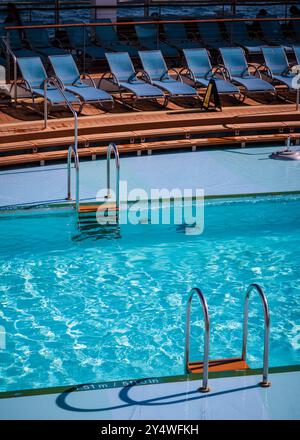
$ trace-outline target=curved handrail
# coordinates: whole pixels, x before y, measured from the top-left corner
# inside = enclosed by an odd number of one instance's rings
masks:
[[[263,380],[259,383],[263,387],[270,387],[270,382],[268,381],[269,359],[269,345],[270,323],[270,318],[268,304],[265,294],[263,290],[259,285],[254,283],[248,287],[245,299],[244,308],[244,314],[243,337],[242,358],[245,362],[246,358],[247,346],[248,322],[248,309],[250,294],[254,290],[258,293],[262,302],[264,313],[264,321],[265,325],[264,336],[264,343],[263,366]]]
[[[197,295],[201,303],[204,316],[205,326],[204,356],[203,365],[203,373],[202,386],[198,391],[205,392],[209,392],[208,381],[209,359],[209,351],[210,329],[210,322],[208,308],[206,300],[203,294],[199,288],[193,288],[190,292],[190,294],[187,305],[186,324],[186,329],[185,352],[185,364],[186,372],[188,372],[190,349],[190,322],[191,306],[194,295]]]
[[[71,201],[71,165],[72,153],[74,153],[76,174],[76,209],[78,213],[79,207],[79,166],[78,143],[78,117],[77,113],[68,99],[62,87],[64,86],[61,83],[57,78],[53,77],[45,78],[44,85],[44,116],[45,128],[47,128],[48,118],[48,112],[47,89],[47,85],[53,85],[60,92],[66,103],[74,118],[74,145],[70,146],[68,150],[68,166],[67,189],[67,199]]]
[[[76,171],[76,210],[78,213],[79,207],[79,160],[78,151],[73,147],[75,146],[70,146],[68,150],[68,170],[67,191],[67,200],[71,200],[72,199],[71,194],[71,168],[72,152],[74,155],[74,163]]]
[[[119,208],[120,200],[119,190],[120,182],[120,160],[118,148],[116,144],[115,143],[111,143],[108,145],[107,154],[107,198],[111,197],[110,173],[110,164],[111,152],[114,151],[116,167],[116,205],[117,209]]]

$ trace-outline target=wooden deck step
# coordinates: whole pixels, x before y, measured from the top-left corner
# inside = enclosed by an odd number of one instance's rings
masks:
[[[226,109],[222,112],[205,113],[196,111],[192,113],[180,112],[178,114],[166,111],[164,112],[144,112],[139,114],[117,115],[110,114],[100,117],[88,117],[80,118],[79,123],[79,136],[99,135],[99,127],[101,127],[101,134],[105,140],[106,136],[114,135],[120,139],[134,132],[171,129],[175,127],[207,127],[211,126],[212,133],[215,126],[224,126],[235,124],[253,124],[253,127],[258,123],[282,124],[284,121],[290,123],[293,121],[297,123],[299,117],[295,111],[283,111],[279,106],[269,107],[267,111],[265,106],[253,108],[249,107],[242,108]],[[72,118],[66,118],[61,120],[49,121],[49,128],[45,130],[39,122],[39,129],[34,123],[10,124],[7,126],[0,127],[1,146],[21,142],[34,142],[40,140],[58,139],[67,137],[72,138],[73,134],[74,126]]]
[[[215,137],[218,133],[223,135],[234,135],[236,131],[240,132],[244,131],[271,130],[275,130],[279,131],[298,128],[298,123],[294,124],[292,120],[291,123],[285,122],[248,124],[239,124],[213,125],[176,127],[172,127],[164,129],[158,129],[131,131],[126,131],[118,133],[97,133],[78,137],[78,141],[79,147],[87,147],[92,143],[107,143],[113,141],[118,143],[125,140],[132,143],[149,140],[152,138],[159,138],[179,136],[187,138],[191,136],[210,133]],[[51,137],[25,141],[7,142],[1,140],[0,145],[0,153],[11,152],[21,150],[28,150],[32,152],[38,152],[39,149],[51,148],[53,149],[74,144],[74,136],[65,136],[63,137]]]
[[[143,151],[192,148],[198,147],[203,148],[207,148],[216,146],[241,145],[248,143],[273,142],[284,142],[287,138],[289,134],[280,133],[276,134],[237,136],[212,137],[206,138],[179,139],[164,141],[137,143],[118,145],[119,153],[127,153]],[[51,151],[12,155],[0,157],[0,167],[40,162],[42,164],[48,161],[53,161],[67,159],[68,150],[59,150],[57,151]],[[94,157],[97,155],[106,155],[107,149],[105,146],[96,147],[80,148],[78,151],[80,157]],[[299,139],[299,134],[293,133],[290,135],[292,139]]]
[[[240,358],[226,358],[228,359],[209,360],[209,372],[216,372],[227,371],[242,370],[249,369],[249,367],[245,361]],[[197,362],[190,362],[188,368],[190,373],[194,374],[203,372],[203,361]]]

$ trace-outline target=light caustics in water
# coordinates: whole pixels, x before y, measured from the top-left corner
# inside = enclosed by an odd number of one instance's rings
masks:
[[[300,198],[295,196],[269,199],[225,200],[206,202],[204,234],[197,236],[187,236],[179,226],[122,225],[117,238],[75,240],[75,218],[68,214],[9,216],[0,218],[0,293],[1,297],[0,324],[6,331],[6,349],[0,351],[0,390],[11,390],[133,378],[183,374],[185,312],[187,296],[191,287],[199,286],[206,296],[211,318],[211,358],[240,355],[242,340],[242,316],[244,295],[248,284],[255,281],[264,287],[269,303],[271,318],[270,366],[295,364],[300,362],[300,292],[299,288],[300,246]],[[258,367],[262,363],[263,316],[258,298],[253,295],[250,307],[248,359],[251,366]],[[191,354],[194,359],[202,357],[202,343],[203,325],[201,311],[193,308]]]

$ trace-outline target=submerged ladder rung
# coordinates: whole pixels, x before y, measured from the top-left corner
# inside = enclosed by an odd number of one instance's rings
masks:
[[[248,363],[241,358],[226,358],[224,359],[210,360],[208,366],[209,364],[209,372],[233,371],[249,369]],[[188,367],[189,372],[193,374],[203,373],[203,361],[196,361],[194,362],[189,362]]]

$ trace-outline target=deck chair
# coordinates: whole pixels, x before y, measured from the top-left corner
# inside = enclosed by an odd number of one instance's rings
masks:
[[[227,47],[231,45],[225,39],[222,34],[219,26],[217,22],[198,22],[197,25],[198,31],[201,39],[204,44],[205,47],[208,47],[212,49],[218,49],[221,47]]]
[[[251,39],[249,35],[247,27],[245,22],[224,22],[229,39],[229,41],[237,45],[242,47],[250,54],[256,54],[261,53],[261,47],[265,43],[257,39]]]
[[[209,83],[210,79],[214,79],[219,94],[230,95],[239,95],[240,93],[239,89],[235,85],[219,76],[223,76],[222,69],[218,68],[214,71],[211,64],[207,50],[203,48],[196,49],[184,49],[183,51],[187,66],[187,68],[182,69],[181,74],[189,78],[193,82],[196,87],[207,87]]]
[[[161,51],[159,50],[154,50],[152,51],[139,51],[139,56],[142,62],[143,68],[147,75],[151,84],[158,87],[166,92],[171,98],[182,97],[193,97],[200,98],[196,89],[182,82],[182,79],[176,70],[176,79],[175,79],[169,75],[167,66]]]
[[[164,33],[166,41],[169,45],[174,46],[179,50],[182,50],[186,48],[194,48],[199,47],[199,43],[194,41],[190,40],[186,31],[184,23],[177,22],[179,23],[166,23],[163,25]]]
[[[53,46],[48,33],[46,29],[42,28],[40,29],[25,29],[25,35],[28,42],[30,46],[34,51],[38,53],[44,57],[47,57],[51,55],[58,55],[67,54],[68,52],[64,49]]]
[[[128,91],[134,96],[134,100],[143,99],[159,100],[163,98],[163,105],[167,105],[167,98],[163,92],[158,88],[148,83],[143,72],[136,72],[131,61],[129,54],[125,52],[119,53],[106,53],[105,55],[111,71],[107,79],[117,86],[120,94],[121,100],[125,102],[122,95],[123,91]],[[104,79],[105,75],[101,78]]]
[[[143,49],[154,50],[161,50],[161,51],[165,57],[174,58],[179,57],[179,53],[177,49],[164,42],[160,41],[158,38],[158,30],[156,24],[136,24],[135,27],[136,34],[138,38],[139,44]]]
[[[17,58],[20,57],[33,57],[37,55],[34,51],[28,49],[23,47],[22,41],[20,37],[19,32],[16,30],[12,30],[8,32],[8,41],[11,49],[14,54]],[[7,32],[4,28],[9,25],[7,24],[1,24],[0,27],[0,39],[7,36]],[[10,22],[9,26],[13,26],[15,24],[11,23]]]
[[[87,27],[65,27],[66,31],[71,47],[76,50],[77,53],[81,55],[85,54],[91,59],[95,61],[105,59],[105,52],[103,48],[94,44],[91,40],[90,36],[87,30]]]
[[[57,55],[49,56],[49,60],[57,78],[59,78],[66,90],[76,95],[85,103],[96,103],[101,105],[105,102],[110,102],[113,106],[113,98],[106,91],[97,88],[92,78],[87,74],[83,74],[91,80],[92,85],[89,85],[83,82],[73,57],[70,53],[65,55]]]
[[[284,35],[281,26],[279,22],[274,20],[275,21],[260,21],[260,28],[262,32],[264,38],[268,44],[279,46],[280,45],[284,46],[284,49],[289,52],[292,52],[292,42],[287,39]]]
[[[280,83],[286,85],[290,89],[292,89],[292,82],[295,75],[291,72],[284,48],[280,46],[278,47],[266,47],[266,46],[262,48],[263,54],[267,71],[267,74],[272,81],[276,83]]]
[[[44,98],[44,81],[48,78],[42,62],[39,57],[25,57],[23,58],[18,58],[18,65],[22,75],[23,81],[20,85],[27,91],[31,93],[32,100],[34,101],[35,97],[40,97]],[[66,105],[66,101],[57,87],[50,85],[47,88],[47,100],[51,106]],[[72,93],[64,91],[65,95],[69,102],[73,104],[79,104],[81,110],[81,103],[78,97]]]
[[[135,46],[131,45],[126,36],[126,41],[120,40],[118,35],[113,25],[110,25],[95,27],[95,36],[96,42],[106,49],[110,51],[117,52],[127,52],[130,56],[134,57],[138,57],[138,50]],[[111,23],[111,19],[101,19],[96,22],[103,23]]]
[[[245,93],[275,93],[275,90],[272,84],[250,73],[243,49],[239,47],[232,47],[230,48],[221,48],[220,53],[226,70],[227,78],[234,83],[240,85],[245,89]],[[260,74],[257,68],[254,73]]]

